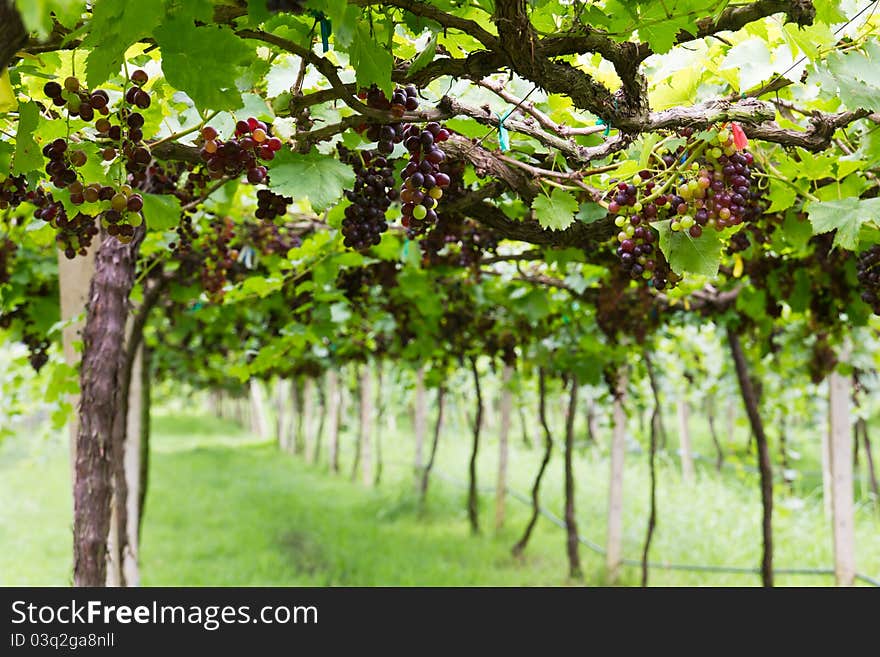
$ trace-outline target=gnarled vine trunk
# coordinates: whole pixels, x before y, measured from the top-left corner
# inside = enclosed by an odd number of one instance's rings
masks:
[[[772,510],[773,512],[772,471],[768,444],[758,406],[758,400],[750,378],[744,353],[738,336],[734,329],[728,327],[727,334],[741,392],[758,450],[762,503],[762,518],[763,548],[761,572],[763,586],[773,587],[773,564]]]
[[[547,423],[546,414],[546,385],[544,368],[539,368],[539,417],[545,436],[545,448],[543,457],[531,491],[532,509],[529,521],[522,536],[512,549],[512,554],[517,557],[521,556],[529,541],[540,511],[540,488],[542,480],[551,456],[553,443],[552,436]]]
[[[567,552],[569,563],[569,574],[571,578],[578,579],[582,577],[579,553],[579,542],[575,511],[575,486],[573,466],[574,423],[577,403],[578,385],[576,376],[572,375],[570,397],[566,417],[565,460],[565,522],[567,533]]]
[[[469,465],[468,513],[469,521],[472,533],[477,534],[480,530],[479,526],[477,478],[477,461],[480,443],[480,437],[483,414],[483,404],[479,374],[476,363],[476,359],[472,357],[470,360],[476,395],[476,407],[473,428],[473,442]]]
[[[118,464],[122,464],[121,445],[113,445],[119,432],[114,430],[114,423],[119,422],[119,406],[126,392],[119,388],[126,359],[126,321],[128,310],[128,299],[134,280],[136,256],[141,236],[127,245],[109,237],[104,239],[96,255],[95,273],[91,282],[86,323],[83,332],[84,349],[80,375],[81,394],[76,454],[74,493],[74,585],[96,587],[105,585],[107,570],[107,540],[110,524],[114,454]]]

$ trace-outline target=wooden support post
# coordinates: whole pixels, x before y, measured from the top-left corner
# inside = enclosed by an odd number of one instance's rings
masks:
[[[835,565],[835,577],[838,586],[853,586],[855,579],[855,547],[854,518],[852,448],[851,442],[852,438],[849,402],[852,389],[852,379],[841,375],[834,370],[828,378],[829,392],[829,457],[831,480],[832,527]]]

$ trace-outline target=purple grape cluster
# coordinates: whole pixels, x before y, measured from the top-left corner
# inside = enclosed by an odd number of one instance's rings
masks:
[[[260,189],[257,193],[257,198],[258,206],[255,214],[256,218],[271,222],[277,217],[283,217],[287,212],[288,206],[293,202],[292,198],[277,194],[267,189]]]
[[[98,89],[92,92],[87,91],[76,77],[70,76],[64,80],[63,86],[54,80],[46,83],[43,88],[44,93],[56,107],[66,107],[70,116],[78,117],[87,122],[94,120],[96,113],[106,116],[109,112],[108,108],[109,96],[106,91]]]
[[[361,250],[380,244],[382,234],[387,230],[386,213],[392,201],[398,197],[392,168],[385,157],[372,151],[353,152],[340,147],[341,158],[352,166],[356,176],[354,188],[344,193],[350,205],[345,208],[341,229],[344,238],[343,242],[346,247]]]
[[[411,124],[406,131],[404,144],[410,154],[410,159],[402,173],[404,183],[400,195],[402,206],[402,223],[414,235],[423,232],[426,227],[437,222],[436,207],[444,189],[450,184],[450,177],[439,169],[446,158],[445,154],[438,144],[447,141],[450,133],[437,122],[429,122],[423,129]]]
[[[871,307],[874,314],[880,315],[880,245],[874,245],[859,254],[857,262],[857,274],[859,283],[862,289],[861,299]]]

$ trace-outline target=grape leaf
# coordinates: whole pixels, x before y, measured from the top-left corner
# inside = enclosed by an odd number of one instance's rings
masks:
[[[858,247],[859,239],[859,232],[863,224],[872,220],[880,214],[880,198],[862,199],[854,197],[849,197],[838,200],[831,200],[819,202],[813,201],[805,205],[815,235],[837,229],[833,245],[849,250],[854,250]]]
[[[306,155],[295,154],[283,149],[271,163],[270,180],[269,186],[272,190],[299,200],[307,197],[315,210],[323,210],[338,201],[346,188],[350,189],[354,182],[354,173],[351,167],[314,150]]]
[[[190,21],[175,19],[164,23],[153,32],[162,51],[162,68],[168,83],[172,86],[187,93],[200,109],[229,110],[238,109],[242,104],[241,95],[234,82],[238,75],[240,66],[248,63],[254,54],[253,49],[229,29],[217,27],[197,27]]]
[[[176,197],[169,195],[143,194],[143,206],[142,213],[149,229],[159,231],[168,230],[179,224],[181,209],[180,201]]]
[[[659,232],[659,247],[669,262],[671,268],[676,274],[681,275],[687,272],[709,276],[716,276],[720,262],[722,244],[715,230],[705,230],[700,238],[693,238],[685,231],[672,231],[668,221],[659,221],[652,224]]]
[[[20,174],[42,168],[43,162],[40,146],[34,139],[33,134],[39,120],[39,110],[35,102],[31,101],[20,106],[18,123],[16,135],[16,149],[13,164],[12,174]]]
[[[367,88],[374,84],[390,98],[393,88],[391,77],[393,58],[391,53],[372,36],[369,25],[362,21],[356,28],[351,45],[348,49],[352,66],[356,72],[356,82],[361,87]]]
[[[102,0],[94,6],[88,34],[83,42],[83,46],[91,49],[86,61],[86,77],[89,87],[93,88],[101,84],[120,70],[125,52],[132,44],[149,35],[162,21],[164,14],[163,0],[140,0],[136,3],[125,0]],[[210,68],[199,65],[196,69],[205,69]]]
[[[864,108],[873,110],[880,109],[880,71],[875,63],[880,55],[880,45],[869,41],[865,46],[866,54],[856,50],[845,53],[835,52],[829,54],[824,63],[816,68],[815,80],[821,86],[822,90],[838,96],[843,104],[850,109]]]
[[[771,77],[774,72],[774,68],[771,62],[771,56],[765,41],[757,38],[752,38],[731,47],[719,69],[737,69],[739,76],[739,90],[748,89]]]
[[[357,26],[361,22],[363,9],[353,4],[349,4],[347,0],[315,0],[307,4],[312,8],[321,11],[331,20],[332,26],[333,43],[339,47],[347,49],[351,45]]]
[[[585,223],[592,223],[608,215],[608,211],[596,202],[585,202],[580,205],[580,209],[576,215],[576,219]]]
[[[407,76],[411,76],[421,70],[432,61],[436,52],[437,42],[437,36],[435,33],[428,42],[425,47],[414,59],[407,72]]]
[[[535,198],[532,204],[532,208],[541,226],[546,229],[557,230],[565,230],[575,219],[575,214],[578,210],[578,203],[572,194],[556,188],[549,197],[545,195],[540,195]]]
[[[0,114],[18,109],[18,103],[10,81],[8,70],[4,68],[0,73]]]

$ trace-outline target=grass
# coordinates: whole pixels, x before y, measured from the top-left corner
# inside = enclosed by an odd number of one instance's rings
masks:
[[[462,426],[451,425],[442,437],[426,514],[419,515],[412,479],[412,440],[404,430],[383,435],[385,458],[382,485],[374,489],[349,481],[350,458],[343,459],[343,475],[330,475],[325,465],[307,466],[299,458],[281,454],[273,443],[259,442],[230,422],[178,412],[155,416],[150,479],[142,542],[142,578],[145,585],[359,586],[394,585],[576,585],[568,580],[563,531],[541,517],[523,561],[513,559],[509,551],[526,522],[528,507],[509,497],[507,525],[498,534],[491,529],[494,502],[490,491],[481,493],[483,534],[470,536],[465,509],[465,477],[470,437]],[[65,434],[45,441],[16,437],[0,446],[0,585],[67,585],[71,578],[71,504]],[[718,474],[708,465],[698,464],[698,482],[684,484],[677,459],[667,454],[659,458],[659,522],[651,554],[652,561],[756,567],[760,560],[760,506],[756,475],[739,466]],[[828,568],[833,564],[829,531],[813,481],[804,479],[790,493],[779,484],[774,522],[777,567]],[[608,469],[607,454],[594,447],[577,452],[579,533],[601,545],[604,541]],[[627,453],[624,555],[635,559],[640,555],[647,515],[647,464],[643,454]],[[859,572],[880,577],[880,523],[865,499],[858,505],[856,526]],[[758,585],[759,576],[653,569],[651,585]],[[527,494],[539,459],[538,451],[524,448],[516,431],[511,456],[511,487]],[[541,495],[546,508],[561,516],[562,502],[561,449],[555,451]],[[480,486],[493,484],[497,444],[488,434],[479,461]],[[582,548],[586,584],[604,583],[603,556]],[[832,577],[783,576],[777,579],[781,585],[829,585]],[[638,568],[624,568],[621,584],[638,584]],[[710,444],[697,426],[694,439],[698,450]],[[343,455],[351,457],[351,438],[345,438]]]

